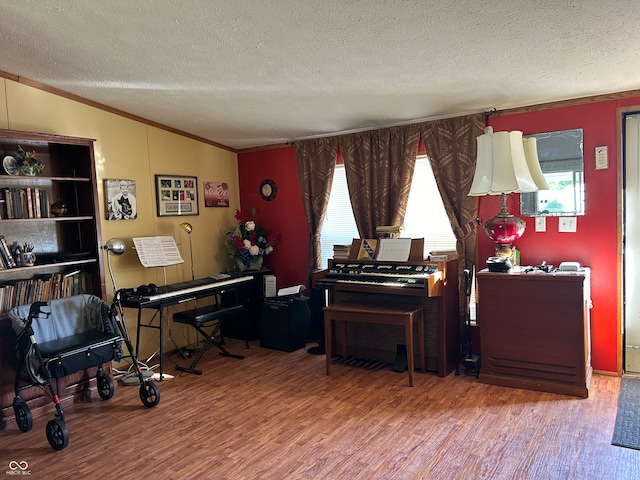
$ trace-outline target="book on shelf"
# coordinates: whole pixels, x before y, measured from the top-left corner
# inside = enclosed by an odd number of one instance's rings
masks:
[[[42,218],[41,201],[40,199],[41,193],[40,189],[37,187],[33,190],[35,218]]]
[[[0,255],[8,268],[13,268],[17,267],[15,260],[12,255],[7,242],[4,235],[0,235]]]

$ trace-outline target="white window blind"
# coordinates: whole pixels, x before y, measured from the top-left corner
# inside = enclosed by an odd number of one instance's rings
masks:
[[[346,179],[346,172],[343,164],[337,164],[335,168],[333,182],[326,214],[321,233],[321,244],[322,268],[327,268],[328,264],[327,260],[333,257],[333,245],[350,245],[353,239],[359,237],[350,201]]]
[[[435,181],[429,162],[426,156],[417,157],[402,235],[405,238],[425,238],[425,258],[431,250],[455,250],[455,239],[438,190]],[[350,245],[353,239],[359,237],[353,215],[347,187],[344,165],[338,164],[335,169],[334,178],[327,211],[321,234],[322,267],[327,268],[327,259],[333,258],[333,244]]]
[[[424,258],[432,251],[456,251],[456,241],[437,186],[428,158],[423,155],[417,157],[404,223],[404,228],[401,237],[410,238],[425,238],[425,244]]]

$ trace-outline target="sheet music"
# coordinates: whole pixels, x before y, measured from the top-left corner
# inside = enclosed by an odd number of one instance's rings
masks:
[[[383,261],[408,261],[410,253],[411,243],[411,238],[401,238],[397,239],[379,239],[379,247],[378,254],[376,259]]]
[[[133,238],[134,245],[140,261],[144,267],[161,267],[184,263],[173,237],[169,236],[158,236],[154,237],[141,237]]]
[[[307,288],[303,285],[296,285],[294,286],[293,286],[282,288],[278,290],[277,295],[278,297],[283,296],[293,295],[298,293]]]

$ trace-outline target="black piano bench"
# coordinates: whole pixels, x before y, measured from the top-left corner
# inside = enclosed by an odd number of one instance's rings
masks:
[[[174,313],[173,318],[173,322],[189,325],[199,332],[205,339],[205,342],[189,367],[184,367],[176,364],[177,370],[200,375],[203,371],[194,369],[207,349],[212,345],[220,350],[219,354],[225,356],[240,359],[244,359],[243,355],[230,354],[220,343],[215,340],[215,336],[220,329],[222,322],[226,317],[240,313],[243,309],[243,305],[227,307],[222,307],[217,304]],[[208,333],[203,329],[209,327],[214,328]]]

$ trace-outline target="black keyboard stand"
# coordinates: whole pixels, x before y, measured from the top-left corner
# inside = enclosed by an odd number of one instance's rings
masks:
[[[244,306],[240,305],[226,308],[221,308],[217,303],[216,305],[197,308],[192,310],[178,312],[173,315],[173,321],[177,323],[181,323],[192,326],[196,330],[205,338],[205,342],[189,367],[184,367],[176,364],[176,370],[201,375],[202,371],[195,368],[205,352],[213,345],[220,350],[219,355],[240,359],[244,359],[243,355],[232,354],[223,347],[220,342],[215,340],[215,336],[219,331],[225,317],[241,312]],[[208,327],[213,327],[209,334],[203,329]]]

